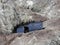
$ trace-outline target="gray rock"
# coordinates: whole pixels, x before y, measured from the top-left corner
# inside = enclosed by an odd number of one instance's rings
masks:
[[[60,0],[0,0],[0,41],[0,45],[60,45]],[[45,21],[44,24],[45,29],[43,30],[31,32],[21,35],[23,34],[20,35],[18,34],[10,34],[13,30],[15,28],[13,27],[22,23],[23,21],[25,23],[30,21]],[[11,35],[6,36],[8,35],[1,35],[2,34],[9,34]],[[47,20],[48,19],[50,20]]]
[[[47,23],[47,27],[45,29],[41,30],[39,30],[27,33],[21,34],[17,33],[19,34],[15,34],[5,35],[0,35],[0,37],[3,37],[1,38],[0,39],[0,44],[3,45],[60,45],[60,18],[58,19],[54,20],[56,19],[52,20],[48,20],[51,22]],[[48,22],[48,21],[47,20],[47,22]],[[54,28],[54,26],[55,26],[55,27]],[[57,28],[56,29],[56,27],[57,27]],[[52,28],[52,29],[51,30],[51,28]]]
[[[0,0],[0,32],[5,33],[11,33],[14,28],[14,26],[21,24],[22,22],[27,23],[25,22],[33,21],[34,19],[34,21],[38,20],[38,21],[42,20],[42,18],[44,18],[43,20],[45,21],[44,19],[45,19],[49,18],[50,19],[55,19],[60,18],[60,14],[59,16],[60,12],[60,7],[59,9],[60,5],[60,1],[58,0]],[[37,14],[37,17],[32,16],[33,13],[36,13],[33,15]],[[38,15],[41,15],[39,18]],[[41,18],[42,15],[43,17]],[[40,19],[41,20],[39,20],[39,19]],[[46,18],[46,17],[47,17],[47,18]]]
[[[50,28],[47,27],[46,29],[43,30],[40,30],[40,31],[33,31],[33,32],[30,32],[22,35],[21,37],[17,37],[10,43],[10,45],[60,45],[60,28],[59,28],[55,30],[55,27],[52,24],[55,23],[55,25],[57,25],[56,27],[58,26],[59,27],[60,23],[59,22],[52,22],[50,24],[52,26],[53,29],[50,29],[51,27]],[[55,21],[59,21],[59,19],[55,20]],[[58,23],[59,25],[57,25]],[[54,20],[53,20],[54,21]],[[49,26],[49,25],[48,26]]]

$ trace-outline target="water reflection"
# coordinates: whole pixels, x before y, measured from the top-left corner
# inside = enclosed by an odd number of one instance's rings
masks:
[[[31,23],[30,23],[26,25],[18,27],[16,31],[18,33],[24,33],[37,30],[41,30],[43,27],[43,22],[33,22]]]

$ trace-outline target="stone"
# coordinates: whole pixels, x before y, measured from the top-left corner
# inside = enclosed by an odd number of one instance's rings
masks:
[[[15,26],[21,24],[23,22],[23,23],[29,22],[30,21],[31,22],[31,21],[46,21],[47,19],[57,19],[57,18],[60,18],[60,15],[59,14],[60,14],[60,11],[59,10],[60,10],[59,6],[60,7],[60,1],[59,0],[44,0],[42,1],[42,0],[38,0],[38,1],[37,0],[0,0],[0,19],[1,21],[0,22],[1,22],[0,24],[2,25],[0,26],[1,28],[0,28],[1,30],[0,30],[2,33],[6,33],[7,31],[8,33],[12,33],[12,32]],[[33,13],[35,16],[33,16]],[[27,2],[30,2],[30,3]],[[27,3],[28,3],[28,6]],[[30,4],[30,3],[32,3]],[[36,15],[35,15],[36,14]],[[39,15],[39,16],[38,16]]]
[[[60,45],[60,0],[0,0],[0,45]],[[25,23],[31,21],[45,21],[44,24],[45,29],[43,30],[30,32],[25,34],[24,32],[23,36],[21,33],[21,35],[17,34],[16,33],[14,37],[14,34],[11,34],[15,26],[21,24],[22,22]],[[9,35],[4,35],[7,34]],[[29,2],[31,3],[28,3]]]
[[[37,30],[32,32],[26,33],[21,33],[23,34],[19,33],[7,35],[2,35],[1,33],[0,37],[3,37],[1,38],[0,39],[0,44],[3,45],[60,45],[60,18],[58,19],[53,19],[52,21],[52,19],[45,22],[48,22],[49,21],[49,23],[47,23],[47,26],[45,29],[41,30]]]
[[[59,35],[60,31],[60,28],[56,29],[55,31],[55,27],[51,24],[56,23],[54,24],[56,25],[57,23],[57,22],[55,22],[56,21],[60,20],[58,19],[56,20],[55,21],[53,19],[54,22],[50,22],[52,23],[49,25],[47,26],[51,26],[50,25],[52,26],[53,29],[50,29],[51,27],[49,28],[47,27],[47,28],[43,30],[35,31],[24,34],[20,37],[16,37],[11,43],[10,45],[60,45],[59,41],[60,43],[60,33]],[[59,25],[57,25],[56,28],[57,26],[59,27],[60,24],[60,23],[58,21],[59,24]]]

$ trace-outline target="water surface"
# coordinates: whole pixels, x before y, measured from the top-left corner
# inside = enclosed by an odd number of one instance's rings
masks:
[[[43,27],[43,22],[33,22],[35,23],[30,23],[26,25],[25,26],[26,28],[27,26],[30,33],[30,31],[41,30]],[[21,26],[17,28],[17,33],[24,33],[25,28],[24,27],[24,26]]]

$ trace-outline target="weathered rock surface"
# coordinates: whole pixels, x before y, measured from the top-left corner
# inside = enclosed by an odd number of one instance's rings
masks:
[[[33,32],[26,34],[21,37],[16,37],[15,40],[12,41],[10,45],[60,45],[60,36],[59,38],[60,34],[59,36],[60,31],[48,30],[44,30],[46,31],[39,31]]]
[[[30,0],[0,0],[0,33],[6,33],[4,34],[8,33],[6,34],[13,32],[11,31],[15,28],[13,27],[22,23],[22,22],[26,23],[27,22],[32,21],[36,19],[36,16],[35,18],[31,15],[37,12],[32,12],[31,9],[34,2],[35,3],[37,1],[32,2],[34,1],[30,1],[30,4],[29,1]],[[41,20],[43,18],[39,16],[39,20]],[[43,21],[47,19],[45,18],[44,18]],[[30,5],[31,2],[32,4]],[[28,2],[28,6],[27,4]],[[38,15],[40,15],[39,13]],[[27,9],[28,8],[30,9]],[[38,18],[38,17],[37,16],[37,18]]]
[[[13,37],[13,41],[10,41],[10,40],[7,42],[6,45],[8,44],[8,45],[60,45],[60,26],[59,26],[60,25],[60,20],[58,19],[57,20],[49,20],[49,21],[53,21],[48,24],[48,27],[43,30],[39,30],[39,31],[33,31],[33,32],[30,32],[22,35],[22,36],[19,37],[19,36]],[[9,41],[10,43],[8,43]],[[56,27],[58,27],[56,28]],[[53,22],[54,21],[54,22]],[[58,22],[57,22],[58,21]],[[50,24],[50,25],[49,24]],[[55,26],[54,26],[55,25]],[[52,28],[52,29],[51,29]]]
[[[44,30],[36,31],[28,33],[22,35],[21,33],[21,35],[17,34],[7,35],[9,36],[5,35],[0,35],[0,45],[60,45],[60,0],[0,0],[0,34],[4,33],[4,34],[8,33],[7,34],[12,32],[12,31],[14,27],[15,26],[22,23],[22,22],[27,23],[25,22],[34,21],[32,20],[36,21],[45,21],[48,17],[49,20],[45,22],[44,23],[45,30],[44,28]],[[41,16],[38,16],[39,15]]]
[[[59,16],[60,12],[60,7],[59,9],[60,5],[60,1],[58,0],[0,0],[0,32],[3,33],[11,33],[14,28],[14,26],[21,24],[22,22],[27,23],[25,22],[33,21],[33,20],[37,21],[42,20],[42,21],[46,20],[46,16],[47,18],[52,19],[60,18],[60,14]],[[42,16],[45,16],[45,18],[42,19],[41,17]],[[35,16],[34,18],[33,13],[34,15],[37,14],[37,17]],[[41,15],[40,18],[38,15]],[[39,19],[40,20],[38,20],[38,19]]]
[[[35,31],[23,34],[16,34],[4,35],[0,35],[1,39],[0,37],[0,45],[60,45],[60,19],[55,19],[57,20],[53,19],[55,20],[50,20],[46,22],[50,22],[46,24],[48,24],[44,30]]]

